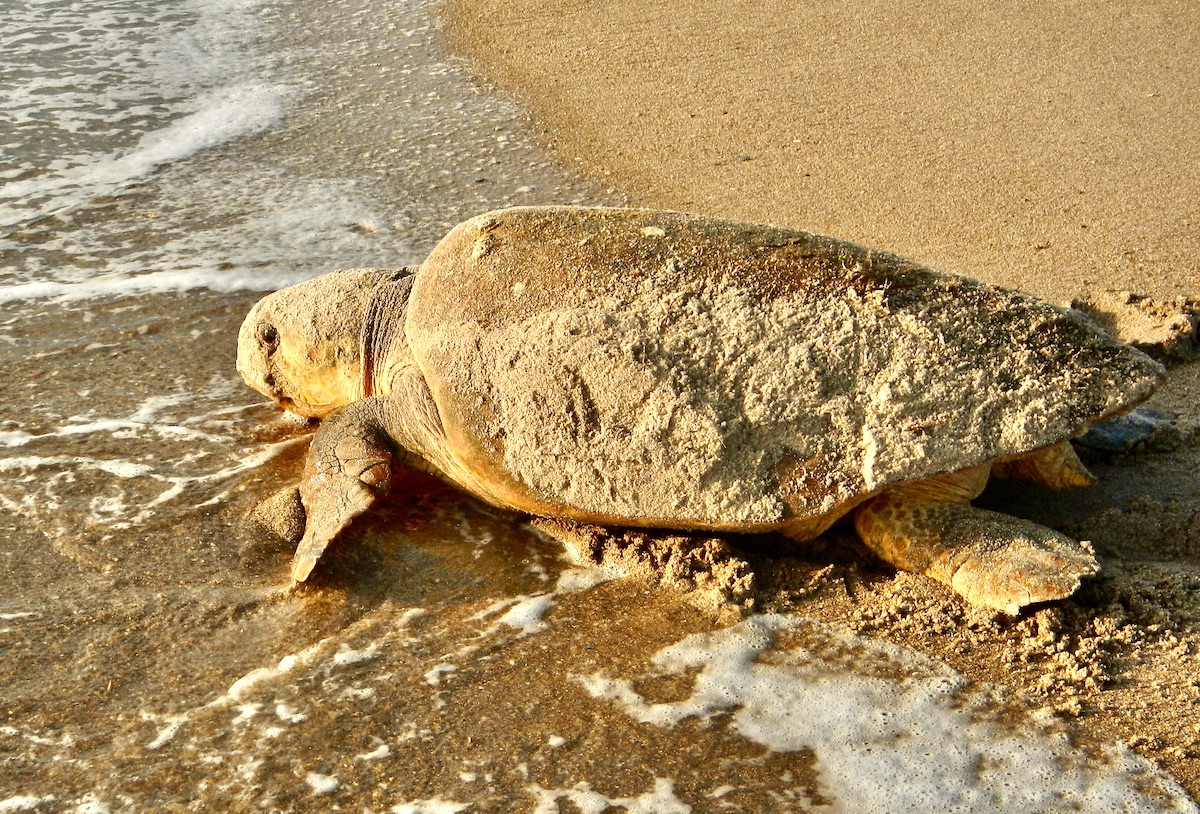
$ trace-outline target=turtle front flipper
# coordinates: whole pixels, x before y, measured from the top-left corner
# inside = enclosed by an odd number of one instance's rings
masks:
[[[973,491],[944,490],[943,479],[954,479],[957,475],[892,487],[856,509],[854,520],[859,536],[874,553],[898,568],[927,576],[950,587],[970,604],[995,609],[1015,616],[1026,605],[1066,598],[1079,587],[1081,580],[1098,572],[1099,567],[1091,551],[1073,539],[1030,521],[970,506]]]
[[[308,455],[300,493],[306,517],[304,534],[293,559],[292,577],[295,582],[305,581],[328,545],[357,517],[365,512],[388,490],[394,466],[394,456],[381,421],[378,399],[368,398],[350,405],[326,419],[315,434]]]

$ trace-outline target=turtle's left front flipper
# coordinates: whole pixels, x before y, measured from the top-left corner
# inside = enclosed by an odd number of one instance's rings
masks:
[[[325,419],[314,436],[308,455],[300,493],[306,516],[306,528],[293,560],[292,577],[295,582],[305,581],[329,543],[357,517],[368,510],[389,488],[396,459],[384,423],[381,399],[368,398],[351,404]]]

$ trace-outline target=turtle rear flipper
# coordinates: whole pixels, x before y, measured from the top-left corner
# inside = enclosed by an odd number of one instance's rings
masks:
[[[380,421],[377,399],[369,398],[353,404],[325,420],[314,437],[307,460],[304,479],[300,491],[306,517],[304,534],[293,559],[292,577],[295,582],[305,581],[325,549],[354,519],[368,510],[388,489],[393,471],[394,457]]]
[[[1069,440],[1063,440],[1056,443],[992,465],[991,474],[1001,477],[1028,479],[1054,489],[1062,489],[1094,485],[1097,480],[1079,458]]]
[[[1082,579],[1096,574],[1100,568],[1089,548],[1053,530],[1027,520],[972,507],[963,493],[947,492],[939,496],[939,479],[895,486],[859,507],[854,514],[855,526],[864,543],[881,558],[900,569],[927,576],[950,587],[972,605],[986,607],[1016,615],[1024,606],[1066,598],[1077,589]]]

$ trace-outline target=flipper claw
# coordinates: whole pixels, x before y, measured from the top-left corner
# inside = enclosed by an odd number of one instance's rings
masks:
[[[293,560],[292,569],[292,576],[293,582],[297,583],[304,582],[309,576],[316,564],[318,555],[301,555],[298,551]]]

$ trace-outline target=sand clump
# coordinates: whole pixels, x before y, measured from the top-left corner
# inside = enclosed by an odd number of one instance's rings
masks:
[[[1168,301],[1126,291],[1103,290],[1076,298],[1072,303],[1072,307],[1087,314],[1112,336],[1137,348],[1166,363],[1176,363],[1200,360],[1200,299],[1180,296]]]
[[[627,529],[610,529],[545,518],[535,518],[529,523],[533,529],[563,544],[571,560],[618,574],[623,578],[650,584],[655,587],[683,594],[687,601],[725,623],[731,623],[754,609],[754,572],[728,539],[665,533],[653,533]]]
[[[306,522],[306,514],[301,502],[298,486],[290,485],[276,491],[256,505],[251,511],[248,518],[252,524],[261,530],[274,535],[293,546],[297,544],[303,536]]]

